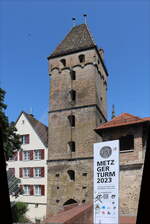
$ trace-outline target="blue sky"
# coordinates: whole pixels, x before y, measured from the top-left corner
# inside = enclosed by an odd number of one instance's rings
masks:
[[[138,0],[115,1],[77,0],[33,1],[0,0],[0,86],[7,92],[5,101],[8,106],[6,113],[10,121],[15,121],[22,110],[30,113],[31,109],[36,118],[47,124],[49,92],[49,83],[47,58],[69,31],[72,27],[72,17],[76,17],[77,24],[84,23],[83,15],[85,12],[88,16],[87,20],[90,31],[91,31],[98,46],[104,49],[105,55],[105,63],[109,72],[108,91],[108,119],[111,119],[112,104],[115,104],[116,115],[126,112],[142,117],[150,116],[150,12],[150,1]]]

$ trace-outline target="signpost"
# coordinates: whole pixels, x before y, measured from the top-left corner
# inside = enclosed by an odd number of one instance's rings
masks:
[[[97,143],[94,144],[94,200],[93,204],[94,210],[94,224],[119,224],[119,140],[115,140],[113,141],[109,141],[105,142]]]

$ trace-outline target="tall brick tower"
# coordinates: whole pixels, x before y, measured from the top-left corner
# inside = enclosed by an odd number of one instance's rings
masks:
[[[81,24],[72,28],[65,38],[48,58],[49,70],[49,75],[51,76],[50,91],[49,118],[49,142],[48,165],[48,198],[47,213],[55,213],[64,206],[77,202],[78,203],[85,203],[92,200],[93,170],[92,166],[93,158],[93,144],[101,139],[96,138],[99,138],[93,130],[101,123],[106,121],[107,114],[106,103],[107,80],[108,74],[103,59],[103,50],[98,48],[94,42],[86,24]]]

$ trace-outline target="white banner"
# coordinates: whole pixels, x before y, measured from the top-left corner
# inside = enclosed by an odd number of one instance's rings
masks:
[[[113,141],[109,141],[105,142],[97,143],[94,144],[94,200],[93,204],[94,210],[94,224],[119,224],[119,140],[115,140]]]

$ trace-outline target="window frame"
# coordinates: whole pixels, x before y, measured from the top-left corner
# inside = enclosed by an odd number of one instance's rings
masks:
[[[30,159],[30,151],[23,151],[23,160],[25,161],[29,161]],[[26,157],[25,154],[29,155]]]

